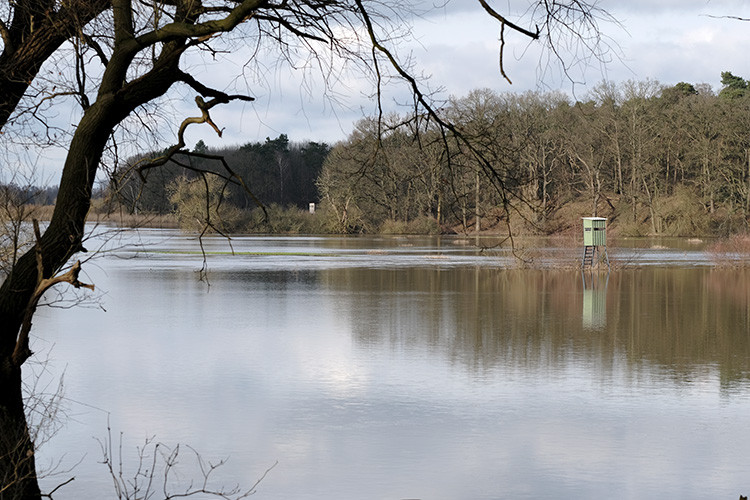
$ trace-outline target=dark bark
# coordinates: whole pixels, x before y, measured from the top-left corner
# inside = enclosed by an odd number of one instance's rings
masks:
[[[0,288],[0,404],[0,427],[3,437],[0,441],[0,488],[8,487],[8,496],[0,492],[0,498],[41,499],[35,470],[34,453],[25,416],[21,388],[21,366],[32,352],[25,350],[21,360],[13,357],[22,323],[27,312],[35,307],[32,298],[40,280],[52,277],[78,252],[83,251],[82,242],[86,217],[90,207],[93,186],[104,149],[114,128],[138,107],[162,95],[180,78],[179,59],[188,45],[188,36],[172,38],[162,45],[162,51],[150,72],[132,81],[126,81],[125,74],[133,58],[142,47],[137,47],[125,36],[120,47],[116,46],[106,70],[97,100],[85,112],[77,127],[66,157],[53,216],[39,243],[39,249],[33,249],[21,256]],[[37,252],[41,255],[43,272],[40,276],[37,264]],[[12,100],[12,95],[4,98],[7,103]]]
[[[0,129],[4,126],[16,109],[24,94],[46,60],[69,38],[107,8],[110,3],[106,0],[74,0],[67,2],[57,11],[53,10],[53,3],[45,0],[20,0],[16,5],[12,22],[3,36],[4,47],[0,57]]]
[[[21,386],[21,367],[15,367],[3,360],[0,370],[0,431],[0,497],[4,500],[28,500],[40,498],[40,491],[36,478],[34,445],[30,437],[24,411],[24,407]]]
[[[183,49],[179,43],[173,43],[161,63],[148,75],[139,81],[126,84],[115,93],[100,95],[96,102],[87,110],[79,124],[68,151],[53,216],[40,242],[43,267],[43,278],[49,278],[57,273],[74,254],[82,250],[82,240],[94,182],[101,157],[112,130],[138,106],[163,94],[176,79],[179,56]],[[36,250],[31,250],[20,258],[0,288],[0,398],[0,488],[8,488],[0,494],[1,499],[41,499],[35,468],[34,449],[30,437],[23,406],[21,366],[30,352],[22,359],[12,359],[24,315],[31,305],[31,299],[40,278],[37,266]]]
[[[125,101],[109,96],[101,98],[86,112],[70,145],[54,213],[49,225],[41,240],[41,254],[43,259],[44,279],[53,276],[67,263],[71,256],[83,249],[81,245],[93,184],[102,154],[112,129],[138,105],[136,101]],[[30,301],[39,279],[35,251],[31,250],[21,257],[0,289],[0,322],[3,326],[0,332],[0,363],[2,370],[0,377],[0,428],[4,437],[0,441],[0,478],[5,478],[17,470],[19,474],[12,486],[21,496],[5,496],[0,493],[0,498],[39,498],[39,488],[34,470],[33,445],[30,440],[24,411],[21,390],[21,367],[25,358],[19,362],[13,360],[12,355],[25,312],[33,305]],[[171,82],[153,82],[150,92],[165,92]]]

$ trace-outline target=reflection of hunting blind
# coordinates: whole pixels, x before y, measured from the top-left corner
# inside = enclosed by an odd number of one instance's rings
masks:
[[[610,265],[607,252],[606,241],[606,218],[598,217],[583,217],[583,237],[584,247],[582,263],[582,268],[592,268],[595,264],[598,266],[604,261],[609,271]]]

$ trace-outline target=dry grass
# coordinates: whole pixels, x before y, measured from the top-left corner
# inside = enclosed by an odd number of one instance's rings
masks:
[[[136,228],[141,227],[166,228],[178,228],[178,222],[176,216],[172,214],[128,214],[123,211],[107,212],[94,208],[88,214],[87,221],[95,223],[110,224],[120,227]],[[29,206],[29,211],[30,217],[42,221],[49,221],[54,211],[54,205],[38,206]]]
[[[93,213],[89,213],[88,221],[115,225],[119,227],[135,228],[139,227],[166,228],[170,229],[179,227],[179,222],[176,216],[171,214],[164,215],[154,214],[130,214],[119,212],[105,214]]]

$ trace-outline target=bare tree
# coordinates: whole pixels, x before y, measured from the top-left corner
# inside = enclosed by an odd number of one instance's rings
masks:
[[[201,454],[191,447],[178,445],[170,447],[151,438],[146,439],[143,445],[138,448],[136,461],[129,468],[123,458],[123,438],[121,434],[117,442],[113,441],[111,428],[108,428],[107,438],[99,441],[103,458],[102,462],[106,467],[113,482],[114,492],[118,500],[135,500],[152,498],[156,495],[166,500],[196,496],[229,500],[238,500],[246,498],[256,493],[259,484],[276,464],[271,465],[250,488],[244,489],[238,485],[231,487],[213,485],[215,472],[225,464],[227,460],[220,460],[213,462],[207,461]],[[183,473],[187,464],[196,470],[196,479],[186,486],[175,485],[173,479],[178,473]]]
[[[0,429],[0,490],[5,498],[40,499],[36,473],[34,444],[27,425],[21,388],[21,367],[32,354],[28,346],[28,329],[41,293],[61,282],[83,287],[78,278],[79,265],[68,266],[72,257],[84,250],[84,226],[91,203],[92,190],[107,152],[117,152],[117,133],[134,133],[149,126],[147,118],[155,102],[179,86],[195,91],[201,116],[183,121],[171,118],[179,140],[162,159],[148,165],[151,169],[184,149],[183,129],[192,123],[207,123],[221,133],[209,114],[212,107],[238,100],[252,101],[250,93],[231,95],[204,84],[186,70],[186,60],[196,54],[212,55],[231,47],[246,52],[249,66],[267,51],[292,64],[301,58],[322,71],[335,84],[335,64],[343,60],[366,74],[373,75],[378,89],[392,76],[404,80],[412,92],[416,108],[441,128],[446,145],[449,137],[460,138],[460,132],[440,115],[409,65],[397,54],[410,14],[403,3],[378,0],[167,0],[163,2],[135,2],[131,0],[19,0],[0,4],[0,37],[3,43],[0,64],[0,131],[11,135],[36,120],[41,124],[42,141],[58,140],[50,131],[51,121],[45,121],[43,111],[53,109],[58,98],[73,97],[80,107],[80,118],[71,129],[54,212],[43,234],[34,235],[33,246],[15,259],[0,289]],[[558,55],[556,41],[560,33],[571,35],[598,54],[595,4],[576,0],[553,2],[531,0],[529,29],[501,14],[484,0],[479,0],[481,7],[501,24],[501,56],[507,29],[520,36],[546,40]],[[72,71],[40,75],[40,69],[51,61]],[[499,193],[507,196],[501,177],[494,176]],[[493,176],[491,163],[479,161],[487,175]],[[229,171],[224,175],[233,182],[242,182]]]

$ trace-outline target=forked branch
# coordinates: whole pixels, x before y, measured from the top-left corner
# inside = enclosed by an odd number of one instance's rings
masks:
[[[94,285],[81,282],[78,278],[81,270],[81,264],[78,260],[67,272],[48,278],[44,277],[43,255],[41,241],[41,235],[38,220],[34,219],[33,224],[36,241],[35,248],[38,277],[37,285],[26,307],[22,324],[11,359],[14,366],[19,367],[30,357],[32,353],[29,347],[29,335],[32,325],[32,319],[41,298],[47,290],[59,283],[68,283],[76,288],[86,288],[92,290],[96,289]]]
[[[137,167],[136,170],[143,183],[147,182],[144,172],[150,169],[161,166],[171,161],[187,169],[194,169],[177,161],[174,157],[177,153],[220,161],[227,174],[226,176],[213,172],[208,172],[219,176],[228,182],[232,182],[240,186],[267,215],[265,206],[252,192],[241,177],[235,173],[221,156],[192,153],[182,150],[186,146],[184,135],[187,128],[190,124],[208,123],[221,138],[223,129],[219,128],[211,118],[209,110],[217,104],[225,104],[234,100],[253,101],[253,97],[241,95],[229,95],[206,86],[199,82],[189,74],[183,72],[179,79],[203,95],[214,97],[207,102],[200,96],[196,96],[195,101],[201,112],[201,117],[190,117],[183,120],[178,131],[178,142],[168,149],[163,155]]]
[[[224,130],[218,127],[212,119],[209,112],[211,108],[218,104],[225,104],[234,100],[253,101],[253,97],[241,95],[230,95],[208,88],[196,80],[190,75],[183,73],[179,79],[184,82],[202,94],[214,97],[210,100],[206,101],[200,96],[196,96],[195,101],[197,106],[201,112],[201,117],[187,117],[181,124],[178,131],[178,140],[176,144],[172,146],[161,156],[151,160],[147,163],[138,167],[137,171],[140,178],[145,184],[146,180],[144,173],[147,170],[164,165],[177,153],[181,151],[185,146],[184,134],[188,126],[192,124],[208,123],[216,132],[220,138]]]
[[[499,21],[503,26],[507,26],[516,31],[532,39],[537,40],[541,34],[538,26],[534,32],[525,29],[510,21],[506,18],[490,7],[488,3],[484,0],[479,0],[480,4],[489,15]]]

